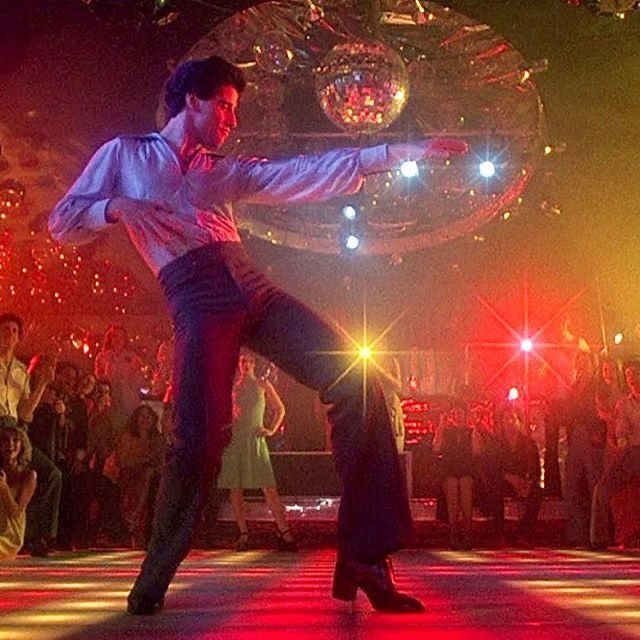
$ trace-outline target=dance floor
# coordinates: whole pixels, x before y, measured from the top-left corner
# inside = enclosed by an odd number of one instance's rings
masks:
[[[43,559],[24,557],[0,567],[0,640],[103,639],[107,640],[232,639],[291,639],[400,640],[453,638],[483,640],[490,638],[522,639],[629,638],[640,637],[640,555],[636,553],[598,553],[541,549],[537,550],[457,552],[412,549],[396,556],[396,570],[402,586],[425,599],[426,614],[392,615],[372,612],[361,594],[354,605],[334,601],[328,596],[334,553],[324,550],[288,554],[257,550],[242,554],[226,550],[193,552],[183,564],[169,592],[163,613],[149,617],[131,617],[123,612],[126,595],[142,558],[141,553],[124,551],[70,553]]]

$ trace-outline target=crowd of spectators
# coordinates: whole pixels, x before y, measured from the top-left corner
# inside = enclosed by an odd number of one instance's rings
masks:
[[[12,557],[21,549],[35,556],[44,556],[54,549],[125,546],[144,548],[147,542],[163,460],[171,441],[170,375],[172,354],[170,340],[160,345],[152,380],[143,377],[143,364],[130,347],[126,329],[115,325],[108,329],[92,370],[81,371],[73,362],[54,360],[46,354],[34,354],[27,366],[14,356],[24,328],[20,317],[7,313],[0,315],[0,557]],[[640,479],[640,363],[633,361],[622,363],[610,358],[597,359],[589,352],[579,351],[575,357],[573,381],[568,393],[548,403],[545,418],[548,429],[565,434],[567,449],[562,488],[567,523],[565,544],[577,547],[603,548],[615,543],[637,545],[637,527],[632,532],[616,530],[611,504],[619,493]],[[432,442],[442,477],[441,511],[449,526],[451,548],[471,549],[473,509],[478,508],[492,523],[496,544],[535,545],[536,525],[545,492],[541,453],[526,409],[513,402],[498,408],[456,400],[443,412]],[[507,498],[522,504],[515,530],[505,528],[505,502]]]
[[[169,387],[166,367],[155,373],[153,381],[155,395],[145,398],[145,382],[141,360],[129,349],[126,329],[116,325],[109,327],[92,371],[81,371],[73,362],[55,361],[44,354],[34,354],[27,367],[14,357],[14,352],[22,333],[22,319],[11,314],[0,315],[0,393],[5,401],[0,411],[2,467],[4,476],[0,473],[0,542],[5,534],[17,539],[4,554],[0,543],[0,555],[12,556],[21,548],[35,556],[46,556],[52,549],[63,550],[101,546],[127,546],[144,549],[148,538],[160,473],[170,438],[170,416],[163,416],[164,396]],[[20,486],[18,470],[23,467],[33,473],[33,490],[27,492]],[[16,505],[20,505],[20,523],[15,524]],[[3,491],[11,498],[2,503]]]

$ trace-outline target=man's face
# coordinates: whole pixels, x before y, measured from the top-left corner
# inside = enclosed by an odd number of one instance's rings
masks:
[[[76,371],[71,367],[64,367],[56,373],[54,384],[60,390],[65,393],[71,393],[75,388],[77,377]]]
[[[193,121],[200,143],[207,147],[215,149],[220,148],[237,125],[236,113],[239,97],[237,90],[232,85],[224,85],[211,99],[207,100],[194,99],[192,108],[193,112]]]
[[[13,351],[18,343],[20,338],[20,330],[18,324],[12,321],[7,321],[0,324],[0,350],[5,351]]]
[[[609,361],[605,361],[602,365],[601,371],[603,380],[608,384],[610,384],[614,381],[615,377],[615,369],[613,364]]]
[[[625,368],[625,377],[627,384],[629,388],[633,393],[637,395],[640,390],[640,380],[639,371],[637,367],[632,366]]]

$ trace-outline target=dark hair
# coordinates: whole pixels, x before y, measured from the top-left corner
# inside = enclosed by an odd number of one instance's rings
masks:
[[[32,456],[32,446],[25,430],[15,422],[15,420],[8,416],[3,416],[0,420],[0,439],[6,431],[11,430],[15,431],[21,442],[21,450],[18,457],[18,468],[21,470],[28,468],[31,462]],[[2,462],[1,457],[0,459],[0,465]]]
[[[598,388],[597,393],[603,392],[606,388],[602,373],[603,366],[606,364],[610,364],[614,371],[614,381],[616,386],[621,390],[624,386],[624,375],[622,362],[620,359],[606,356],[599,359],[598,376],[597,382]]]
[[[96,380],[96,386],[95,384],[96,390],[98,386],[106,386],[108,387],[110,392],[112,391],[112,386],[110,380],[106,378],[101,378]]]
[[[149,405],[141,404],[136,408],[128,419],[125,428],[128,432],[138,438],[141,436],[138,421],[139,415],[144,411],[150,412],[153,418],[152,425],[152,430],[157,427],[159,419],[158,415]]]
[[[179,114],[185,107],[187,94],[192,94],[202,100],[210,100],[224,85],[231,85],[240,93],[244,90],[246,83],[243,72],[237,67],[218,56],[212,56],[207,58],[190,60],[178,66],[166,83],[164,96],[166,116],[171,118]]]
[[[20,338],[24,337],[23,336],[24,322],[22,318],[16,314],[8,312],[0,314],[0,325],[7,322],[11,322],[15,323],[18,327],[18,333]]]
[[[56,375],[60,374],[63,370],[68,369],[74,369],[77,379],[80,375],[80,368],[73,363],[69,361],[60,361],[56,364],[55,371]]]

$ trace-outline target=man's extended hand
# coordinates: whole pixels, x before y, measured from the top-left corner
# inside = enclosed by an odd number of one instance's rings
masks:
[[[415,161],[430,158],[448,158],[463,155],[469,151],[468,146],[463,140],[456,138],[439,138],[435,137],[411,142],[388,144],[387,148],[390,160],[393,165],[409,160]]]
[[[456,138],[430,138],[425,141],[425,151],[426,157],[443,158],[448,158],[454,156],[464,155],[469,151],[468,146],[463,140]]]

